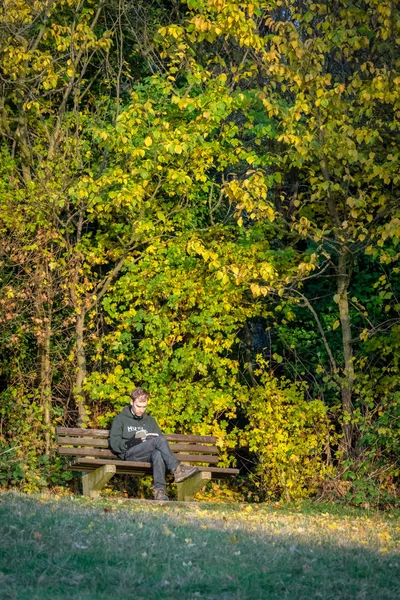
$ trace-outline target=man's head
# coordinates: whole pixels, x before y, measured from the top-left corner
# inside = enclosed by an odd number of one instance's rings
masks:
[[[146,410],[149,398],[149,394],[142,388],[138,387],[139,388],[135,388],[131,394],[131,409],[134,414],[139,417],[143,416]]]

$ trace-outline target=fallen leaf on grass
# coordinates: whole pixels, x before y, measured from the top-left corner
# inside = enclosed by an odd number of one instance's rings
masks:
[[[42,535],[40,532],[34,532],[33,534],[34,538],[39,539],[43,536]]]
[[[74,542],[74,544],[73,544],[76,548],[81,549],[88,549],[89,547],[89,546],[81,544]]]
[[[175,537],[175,535],[164,523],[163,528],[163,534],[166,535],[172,535],[170,536]]]

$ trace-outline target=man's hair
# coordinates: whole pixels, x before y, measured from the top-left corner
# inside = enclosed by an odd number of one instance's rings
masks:
[[[142,398],[148,401],[149,397],[149,395],[147,391],[140,387],[138,387],[134,389],[131,394],[131,399],[134,401],[138,399],[138,398]]]

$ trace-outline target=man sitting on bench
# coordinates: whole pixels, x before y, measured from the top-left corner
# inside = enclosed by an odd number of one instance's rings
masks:
[[[131,395],[131,402],[113,420],[110,433],[110,445],[112,450],[123,460],[138,462],[148,462],[152,463],[154,486],[154,498],[159,501],[168,501],[169,499],[166,493],[165,470],[169,469],[174,475],[175,482],[179,483],[194,475],[199,471],[197,467],[181,465],[172,452],[155,419],[146,413],[149,395],[144,389],[139,387],[134,390]]]

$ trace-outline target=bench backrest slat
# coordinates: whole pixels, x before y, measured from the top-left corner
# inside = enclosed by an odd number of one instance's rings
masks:
[[[108,439],[109,435],[109,430],[86,429],[78,428],[57,427],[56,431],[58,435],[69,436],[69,437],[98,438]],[[169,441],[174,442],[178,442],[191,443],[189,442],[204,444],[215,444],[218,439],[214,436],[204,436],[187,434],[165,434],[165,438]]]
[[[57,443],[61,446],[69,445],[76,446],[88,446],[96,448],[104,448],[109,449],[109,443],[108,439],[100,438],[83,437],[61,436],[57,436]]]
[[[73,448],[60,446],[57,451],[61,454],[73,456],[85,456],[105,458],[116,458],[114,454],[109,450],[101,448]],[[191,462],[198,462],[214,464],[219,462],[218,456],[214,455],[188,454],[186,453],[174,453],[180,461]]]
[[[218,438],[214,436],[206,436],[186,434],[165,434],[165,438],[169,441],[174,442],[182,442],[189,443],[187,442],[200,443],[204,443],[215,444]]]
[[[109,438],[109,430],[104,430],[75,428],[57,427],[55,432],[59,435],[78,436],[82,437],[86,437]]]
[[[64,436],[58,436],[57,441],[59,446],[88,447],[109,449],[109,443],[107,439],[95,438],[84,438]],[[210,446],[192,443],[177,443],[171,442],[170,445],[171,450],[175,453],[182,452],[210,454],[218,454],[218,446]]]
[[[70,456],[89,456],[103,458],[116,458],[114,454],[110,450],[106,450],[102,448],[64,448],[63,446],[59,446],[58,450],[59,454],[66,454]],[[187,462],[199,462],[212,464],[216,464],[218,461],[218,457],[213,454],[192,454],[177,452],[174,454],[179,460]]]
[[[58,453],[67,455],[76,456],[83,456],[100,457],[105,458],[107,457],[112,458],[116,458],[114,454],[110,450],[101,448],[76,448],[58,446]]]

